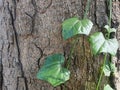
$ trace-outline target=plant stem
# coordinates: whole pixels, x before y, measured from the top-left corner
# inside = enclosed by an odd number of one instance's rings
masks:
[[[99,88],[103,74],[103,69],[105,65],[107,56],[107,54],[105,54],[104,59],[104,60],[101,73],[99,79],[96,89],[97,90],[99,90]]]
[[[71,58],[75,48],[75,46],[79,38],[79,36],[75,41],[74,39],[73,46],[70,51],[70,54],[68,58],[67,69],[69,69],[71,62]]]
[[[68,59],[67,70],[70,66],[71,61],[70,61],[75,48],[75,46],[78,40],[79,40],[79,36],[73,43],[73,46],[70,51],[70,55],[69,55]],[[87,14],[89,9],[90,4],[90,0],[87,0],[87,3],[84,14],[84,18],[83,16],[84,19],[87,18]]]
[[[87,18],[87,14],[90,6],[90,0],[87,0],[87,4],[85,8],[84,17],[83,16],[84,19]]]
[[[101,73],[99,79],[96,90],[98,90],[100,85],[103,74],[103,69],[106,62],[107,54],[105,54],[104,59],[104,63],[103,64]],[[110,9],[109,16],[109,22],[108,23],[111,28],[111,24],[112,12],[112,0],[109,0],[109,11]],[[109,40],[110,34],[109,32],[108,38]]]
[[[104,63],[103,64],[101,73],[99,79],[96,90],[99,90],[99,88],[103,74],[103,69],[105,65],[107,56],[107,54],[105,54],[104,59]],[[109,12],[110,10],[109,14],[109,18],[108,23],[111,28],[111,24],[112,12],[112,0],[109,0]],[[110,35],[110,32],[107,38],[108,40],[110,36]]]
[[[67,69],[68,69],[70,65],[70,61],[75,48],[75,46],[79,38],[78,38],[74,41],[72,49],[70,50],[70,54],[68,58],[68,60]],[[84,14],[84,18],[83,16],[84,19],[87,18],[87,14],[89,9],[90,4],[90,0],[87,0],[87,3]]]
[[[108,23],[111,28],[111,24],[112,12],[112,0],[109,0],[109,12],[110,10],[109,15],[109,22]]]

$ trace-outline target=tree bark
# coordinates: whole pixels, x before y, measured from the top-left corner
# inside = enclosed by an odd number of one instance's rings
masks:
[[[62,85],[55,88],[46,82],[37,79],[36,74],[43,64],[45,57],[51,54],[56,53],[63,53],[67,59],[70,51],[72,39],[64,41],[61,36],[61,23],[66,19],[74,16],[78,16],[81,20],[83,17],[86,4],[86,0],[0,0],[0,90],[66,90],[95,90],[95,89],[99,75],[100,66],[102,62],[101,60],[102,56],[93,57],[91,53],[89,44],[86,38],[86,36],[82,36],[77,44],[72,60],[72,63],[70,69],[71,73],[71,77],[69,81]],[[94,24],[94,26],[91,33],[96,31],[100,31],[103,26],[107,24],[108,20],[108,16],[109,9],[106,3],[106,0],[91,0],[90,9],[88,13],[88,18],[91,19]],[[117,37],[120,43],[120,1],[118,0],[113,0],[113,8],[112,23],[112,27],[117,28]],[[118,75],[120,75],[119,70],[120,51],[118,50],[117,60],[116,62],[118,69]],[[115,83],[117,90],[119,90],[119,77],[115,79]],[[100,90],[103,90],[103,84]],[[104,79],[102,82],[106,82]]]

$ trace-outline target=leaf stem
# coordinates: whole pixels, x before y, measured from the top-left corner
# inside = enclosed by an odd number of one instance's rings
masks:
[[[107,54],[107,52],[104,57],[104,60],[101,73],[99,79],[96,89],[97,90],[99,90],[99,87],[102,79],[103,73],[103,69],[106,62]]]
[[[87,4],[85,8],[84,17],[83,16],[84,19],[87,18],[87,14],[90,6],[90,0],[87,0]]]
[[[76,44],[79,38],[75,39],[72,46],[73,46],[70,50],[70,54],[68,58],[67,69],[69,69],[71,62],[72,55],[74,51]]]
[[[108,23],[111,28],[111,24],[112,12],[112,0],[109,0],[109,22]]]

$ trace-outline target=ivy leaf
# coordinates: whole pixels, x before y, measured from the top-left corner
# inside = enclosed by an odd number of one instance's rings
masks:
[[[118,46],[118,42],[116,38],[112,39],[106,40],[105,41],[103,45],[100,50],[100,52],[110,53],[111,55],[115,55],[117,52]]]
[[[93,25],[93,24],[90,20],[86,19],[80,20],[77,18],[72,18],[65,20],[62,24],[62,35],[65,40],[70,38],[78,34],[82,34],[89,35],[90,32]]]
[[[47,81],[48,82],[54,86],[54,87],[63,83],[68,80],[69,80],[70,75],[70,71],[69,71],[65,68],[62,67],[63,64],[65,59],[64,60],[64,56],[61,54],[54,54],[52,55],[47,57],[44,64],[37,74],[37,78],[43,80]]]
[[[115,73],[117,69],[115,65],[116,64],[110,63],[111,71],[111,72]]]
[[[117,51],[118,47],[118,42],[116,38],[110,39],[105,39],[105,38],[101,32],[96,32],[98,33],[93,33],[95,34],[91,35],[89,39],[94,56],[95,55],[103,52],[106,53],[110,53],[111,55],[115,55]]]
[[[116,33],[116,29],[115,28],[111,28],[107,25],[104,26],[104,27],[107,31],[108,33],[112,33],[112,32]]]
[[[111,70],[111,66],[110,68],[111,63],[110,65],[111,62],[108,60],[106,60],[105,65],[103,67],[103,71],[105,75],[106,76],[110,76]]]
[[[110,60],[106,60],[106,62],[104,66],[103,67],[103,71],[105,75],[106,76],[110,76],[111,72],[114,72],[112,73],[116,72],[117,68],[116,70],[115,63],[114,65],[111,61],[110,63]]]
[[[110,76],[111,72],[111,70],[108,64],[105,64],[103,67],[103,71],[105,75],[106,76]]]
[[[104,86],[104,90],[113,90],[110,85],[106,84],[108,85]]]
[[[105,41],[105,39],[102,33],[98,32],[94,33],[93,35],[91,35],[89,39],[94,56],[95,55],[98,53],[101,47]]]

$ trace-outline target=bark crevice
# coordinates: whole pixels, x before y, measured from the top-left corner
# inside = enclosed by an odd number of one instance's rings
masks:
[[[40,55],[37,61],[38,65],[38,68],[40,68],[40,61],[44,54],[43,53],[43,52],[42,48],[38,46],[35,44],[34,44],[37,49],[39,50],[40,54]]]
[[[38,13],[37,8],[36,1],[35,0],[31,0],[31,4],[33,5],[34,9],[34,13],[31,17],[31,23],[32,21],[31,28],[31,35],[34,31],[35,25],[36,15],[37,17],[37,11]]]
[[[1,43],[0,48],[0,90],[2,90],[3,80],[3,70],[2,57],[3,45],[5,43],[1,42],[0,43]]]
[[[18,58],[20,69],[21,67],[21,78],[23,78],[25,83],[25,90],[28,90],[27,80],[24,74],[23,66],[20,58],[20,54],[19,41],[18,43],[19,39],[18,41],[18,36],[15,25],[16,15],[16,2],[17,1],[13,0],[14,1],[13,5],[14,3],[14,15],[13,12],[11,7],[10,9],[9,2],[7,2],[7,8],[10,16],[11,22],[12,27],[14,35],[14,41],[16,46]],[[17,85],[16,90],[19,90]],[[20,83],[18,82],[17,82],[18,84]],[[19,80],[18,79],[18,81],[19,81]]]

